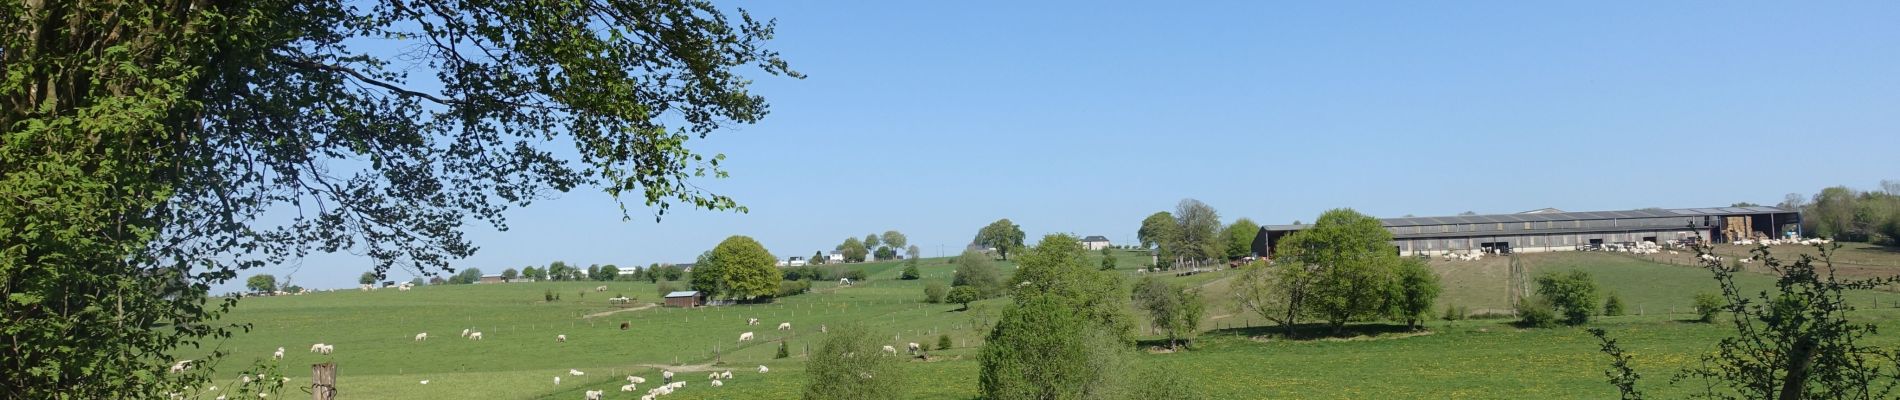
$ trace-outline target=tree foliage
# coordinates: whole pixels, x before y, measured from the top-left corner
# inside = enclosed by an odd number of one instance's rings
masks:
[[[246,284],[246,288],[252,292],[261,293],[271,293],[277,289],[277,280],[273,275],[267,274],[258,274],[247,279]]]
[[[941,283],[932,282],[926,285],[924,289],[925,298],[925,302],[930,303],[942,303],[947,295],[948,289]]]
[[[1198,291],[1168,283],[1151,275],[1145,277],[1136,283],[1133,289],[1133,299],[1138,307],[1149,314],[1151,324],[1166,333],[1170,348],[1178,348],[1181,340],[1191,338],[1198,332],[1199,324],[1205,310],[1205,304]]]
[[[0,363],[10,393],[29,398],[159,398],[195,374],[164,374],[174,348],[227,334],[237,327],[212,323],[235,299],[208,305],[207,288],[236,278],[241,270],[276,264],[311,252],[353,252],[373,258],[379,278],[394,266],[434,273],[477,250],[462,233],[466,222],[505,228],[504,212],[555,192],[591,185],[662,216],[672,205],[743,210],[734,199],[696,189],[691,179],[724,176],[720,156],[697,153],[688,144],[730,125],[757,122],[768,110],[741,71],[800,76],[762,43],[773,36],[773,24],[700,1],[592,1],[545,8],[486,2],[418,3],[387,1],[112,2],[32,1],[0,4],[0,132],[7,140],[0,153],[0,272],[11,295],[0,306],[0,320],[8,321]],[[413,44],[396,53],[357,46],[390,38]],[[260,220],[266,210],[297,209],[279,226]],[[571,153],[534,148],[546,142],[573,144]]]
[[[874,253],[878,260],[891,260],[896,259],[897,254],[895,250],[888,246],[879,246]]]
[[[865,247],[875,249],[879,247],[883,244],[878,234],[867,234],[862,241]]]
[[[1587,323],[1590,318],[1597,314],[1597,308],[1601,303],[1599,291],[1593,277],[1587,272],[1580,270],[1574,270],[1566,273],[1545,273],[1535,278],[1538,296],[1549,302],[1550,306],[1562,316],[1562,323],[1569,325],[1578,325]]]
[[[865,244],[856,237],[848,238],[834,249],[841,252],[845,262],[863,262],[869,254],[869,251]]]
[[[1223,228],[1220,234],[1220,241],[1223,247],[1223,256],[1228,259],[1239,259],[1253,255],[1252,245],[1261,228],[1258,224],[1246,218],[1241,218]]]
[[[906,256],[911,259],[917,259],[922,257],[922,251],[919,246],[915,245],[909,245],[906,250]]]
[[[1119,371],[1123,368],[1126,348],[1133,341],[1132,322],[1126,313],[1128,297],[1118,275],[1089,268],[1081,243],[1071,235],[1056,234],[1046,236],[1018,258],[1019,267],[1011,279],[1014,301],[991,330],[980,354],[979,386],[984,397],[994,399],[1040,399],[1099,398],[1123,384]]]
[[[519,271],[513,268],[507,268],[502,271],[501,274],[502,279],[507,280],[511,280],[516,279],[519,275]]]
[[[747,236],[735,235],[723,241],[711,251],[706,260],[695,264],[692,276],[692,289],[705,293],[708,297],[721,296],[737,299],[750,299],[763,296],[773,296],[777,294],[782,275],[775,267],[777,258],[771,254],[757,241]]]
[[[967,310],[969,303],[982,300],[982,298],[979,290],[971,286],[965,285],[957,285],[952,288],[946,296],[945,301],[962,305],[962,309]]]
[[[1175,255],[1192,260],[1205,260],[1223,258],[1226,252],[1226,246],[1220,241],[1219,234],[1221,227],[1219,214],[1213,207],[1194,199],[1183,199],[1178,203],[1174,212],[1178,229],[1174,244],[1171,249]]]
[[[984,299],[998,296],[1004,293],[1005,286],[1003,273],[988,256],[974,250],[967,250],[956,259],[957,268],[953,275],[952,286],[965,286],[975,288],[978,292],[978,299]]]
[[[1021,228],[1006,218],[994,222],[980,229],[973,241],[976,244],[993,248],[997,250],[1004,260],[1008,260],[1008,255],[1012,250],[1020,248],[1024,245],[1025,235]]]
[[[1391,318],[1406,322],[1409,328],[1418,329],[1421,320],[1429,318],[1436,300],[1442,289],[1437,274],[1432,271],[1425,261],[1415,258],[1403,258],[1397,266],[1395,292],[1386,297],[1392,302],[1389,308]]]
[[[1817,245],[1819,256],[1803,254],[1791,263],[1773,257],[1767,246],[1757,247],[1751,254],[1777,276],[1774,290],[1749,293],[1738,287],[1735,281],[1740,270],[1719,260],[1704,260],[1703,267],[1712,272],[1722,291],[1713,307],[1725,312],[1735,334],[1717,342],[1715,351],[1704,353],[1699,363],[1689,363],[1672,381],[1702,380],[1697,397],[1724,399],[1890,399],[1900,381],[1900,351],[1866,345],[1867,336],[1876,332],[1875,325],[1851,322],[1846,315],[1854,310],[1845,295],[1849,291],[1873,290],[1900,282],[1900,277],[1865,279],[1843,279],[1836,276],[1831,256],[1839,245]],[[1631,365],[1633,360],[1604,329],[1590,330],[1601,342],[1602,351],[1614,361],[1607,374],[1625,399],[1641,399],[1640,378]],[[1710,254],[1713,249],[1705,244],[1696,248],[1698,254]]]
[[[894,230],[890,230],[883,233],[879,236],[883,245],[888,246],[894,249],[902,249],[908,246],[907,236],[900,232]]]
[[[373,271],[367,271],[360,275],[358,280],[359,284],[363,284],[368,285],[377,283],[377,274]]]
[[[1163,210],[1150,215],[1143,220],[1137,233],[1137,237],[1142,248],[1155,248],[1174,242],[1179,229],[1174,215]]]
[[[809,400],[850,399],[891,399],[902,398],[905,378],[894,357],[884,356],[880,349],[883,344],[863,326],[853,323],[830,328],[818,350],[810,355],[802,398]]]
[[[1279,257],[1276,261],[1284,270],[1276,275],[1288,285],[1287,295],[1299,296],[1299,300],[1285,302],[1299,313],[1322,319],[1331,325],[1336,333],[1342,331],[1346,322],[1386,315],[1391,302],[1386,299],[1393,291],[1399,258],[1390,248],[1391,235],[1377,220],[1349,209],[1335,209],[1323,213],[1310,228],[1289,235],[1280,241],[1275,252]],[[1290,318],[1282,321],[1291,333]]]

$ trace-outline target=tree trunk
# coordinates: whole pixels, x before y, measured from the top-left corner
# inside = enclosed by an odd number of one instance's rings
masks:
[[[1782,386],[1780,394],[1777,398],[1781,400],[1800,400],[1804,394],[1805,382],[1814,357],[1815,345],[1812,340],[1803,339],[1797,341],[1789,356],[1789,364]]]

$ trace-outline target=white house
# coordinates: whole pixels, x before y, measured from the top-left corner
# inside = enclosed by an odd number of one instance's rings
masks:
[[[1108,248],[1111,244],[1107,237],[1096,235],[1094,236],[1088,236],[1082,239],[1081,242],[1085,249],[1092,250],[1098,250]]]
[[[826,261],[827,264],[832,264],[841,263],[845,262],[844,254],[840,251],[833,251],[828,254]]]

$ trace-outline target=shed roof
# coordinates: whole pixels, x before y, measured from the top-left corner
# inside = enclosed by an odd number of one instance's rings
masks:
[[[699,291],[673,291],[675,292],[670,292],[663,297],[667,298],[688,297],[695,297],[699,295]]]
[[[1106,237],[1098,235],[1093,235],[1085,237],[1080,241],[1085,242],[1107,242],[1109,241]]]

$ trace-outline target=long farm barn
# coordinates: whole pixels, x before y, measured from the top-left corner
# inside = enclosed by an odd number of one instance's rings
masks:
[[[1628,244],[1645,241],[1661,244],[1699,237],[1719,243],[1745,239],[1800,236],[1801,214],[1781,207],[1738,207],[1571,212],[1548,209],[1512,214],[1390,218],[1381,219],[1382,224],[1393,234],[1395,250],[1404,255],[1432,255],[1477,251],[1492,253],[1560,251],[1585,249],[1606,244]],[[1289,234],[1312,226],[1302,225],[1265,225],[1253,243],[1253,253],[1271,256],[1273,246]]]

